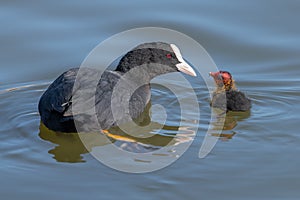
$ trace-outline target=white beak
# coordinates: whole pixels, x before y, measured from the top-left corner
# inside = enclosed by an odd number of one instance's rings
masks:
[[[182,72],[192,76],[197,76],[195,72],[191,66],[185,61],[184,60],[182,56],[178,47],[174,44],[170,44],[171,47],[177,58],[177,60],[181,63],[176,64],[177,69]]]

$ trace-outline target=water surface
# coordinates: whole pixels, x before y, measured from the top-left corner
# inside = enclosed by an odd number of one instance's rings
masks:
[[[7,199],[42,199],[64,198],[81,199],[85,198],[96,199],[102,198],[113,199],[119,198],[134,199],[216,199],[299,199],[300,195],[298,188],[300,181],[299,166],[300,140],[298,124],[299,119],[300,59],[300,29],[298,24],[300,4],[295,1],[253,1],[249,2],[231,1],[186,1],[181,3],[172,1],[142,3],[138,1],[90,2],[65,1],[58,3],[28,1],[24,2],[9,1],[1,3],[0,14],[1,29],[0,34],[1,47],[0,104],[0,136],[1,140],[0,151],[1,195]],[[78,66],[96,45],[113,34],[132,28],[144,26],[156,26],[174,29],[190,36],[204,46],[219,68],[229,70],[235,78],[238,88],[246,92],[253,102],[253,107],[250,113],[230,113],[228,117],[228,128],[211,153],[204,159],[198,159],[199,147],[203,141],[210,118],[209,98],[207,90],[200,79],[195,85],[201,112],[199,128],[194,141],[191,146],[183,156],[167,168],[147,174],[127,174],[110,169],[94,159],[82,145],[77,135],[59,135],[47,131],[41,126],[37,106],[38,101],[42,93],[55,78],[68,68]],[[174,114],[167,120],[170,126],[177,126],[178,118],[176,99],[167,95],[168,91],[153,87],[152,101],[168,105],[168,110]],[[176,134],[176,129],[167,131],[167,135],[161,134],[156,141],[163,141],[165,137]],[[171,84],[179,84],[172,79]],[[182,96],[186,94],[183,89]]]

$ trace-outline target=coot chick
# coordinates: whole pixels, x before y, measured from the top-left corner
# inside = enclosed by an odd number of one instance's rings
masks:
[[[237,89],[231,74],[227,71],[219,71],[217,72],[210,72],[210,76],[212,76],[213,77],[217,87],[212,96],[211,106],[217,108],[228,111],[246,111],[250,109],[251,107],[251,100],[242,92],[238,90]]]
[[[143,111],[150,100],[151,95],[150,86],[150,81],[156,76],[172,72],[182,72],[195,77],[196,73],[188,63],[184,61],[179,49],[176,45],[159,42],[152,43],[145,43],[138,46],[131,50],[122,57],[114,71],[107,70],[102,73],[99,70],[90,68],[81,68],[79,72],[79,68],[74,68],[65,72],[56,79],[41,96],[38,107],[42,122],[48,128],[55,131],[64,132],[89,132],[109,129],[111,127],[120,125],[138,117]],[[75,96],[81,92],[86,92],[85,98],[85,102],[75,102]],[[91,84],[95,77],[99,80],[96,89],[96,93],[94,92],[94,100],[88,96],[93,96],[89,91],[95,90]],[[92,108],[95,110],[100,128],[93,120],[93,114],[84,111]],[[74,106],[84,108],[82,112],[71,110]],[[75,80],[78,73],[82,74]],[[80,131],[77,129],[79,124]],[[75,120],[77,125],[75,128]]]

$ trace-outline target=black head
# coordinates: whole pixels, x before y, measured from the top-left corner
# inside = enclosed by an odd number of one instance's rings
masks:
[[[180,71],[189,75],[196,76],[196,74],[190,65],[185,62],[181,54],[179,49],[176,45],[160,42],[155,42],[151,43],[145,43],[138,46],[133,49],[123,56],[118,65],[116,71],[120,71],[125,73],[134,68],[137,69],[137,67],[146,65],[147,69],[147,73],[149,73],[151,78],[153,78],[158,75],[173,72]]]

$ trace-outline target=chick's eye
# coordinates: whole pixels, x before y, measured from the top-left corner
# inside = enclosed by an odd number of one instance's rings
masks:
[[[172,55],[170,54],[166,54],[166,57],[170,59],[171,57],[172,59]]]

